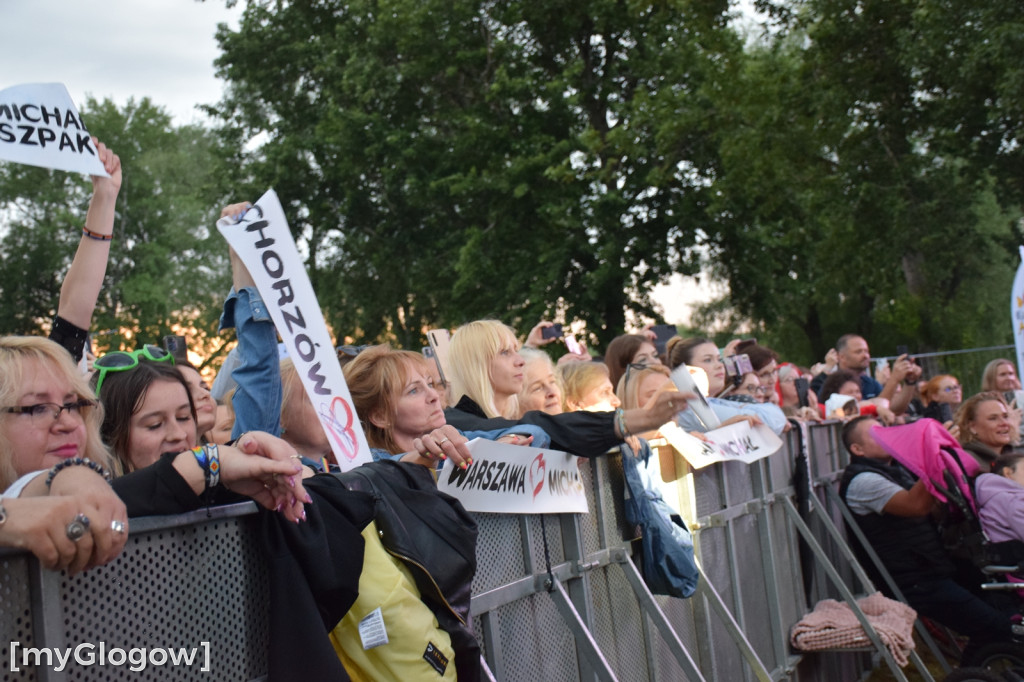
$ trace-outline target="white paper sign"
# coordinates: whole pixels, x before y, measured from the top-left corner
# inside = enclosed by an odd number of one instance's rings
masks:
[[[588,507],[585,492],[578,471],[578,457],[557,451],[513,445],[477,438],[467,444],[474,462],[465,470],[455,467],[449,462],[440,470],[437,483],[439,490],[459,499],[468,511],[513,514],[562,513],[588,513]]]
[[[59,83],[19,85],[0,90],[0,159],[35,166],[108,177],[89,134],[65,86]]]
[[[706,374],[702,368],[679,365],[669,376],[679,391],[693,393],[696,397],[687,401],[691,409],[700,422],[708,429],[713,429],[719,426],[720,421],[704,397],[708,389],[708,384]]]
[[[715,462],[736,460],[749,463],[775,453],[782,447],[782,440],[768,427],[764,425],[753,427],[746,420],[702,434],[711,442],[705,442],[687,433],[675,424],[669,424],[662,427],[661,432],[672,446],[684,456],[693,468],[698,469]]]
[[[316,297],[292,236],[276,193],[271,188],[237,223],[231,218],[222,218],[217,224],[218,229],[248,268],[311,400],[330,443],[338,465],[344,470],[372,461],[369,447],[352,404],[352,400]]]

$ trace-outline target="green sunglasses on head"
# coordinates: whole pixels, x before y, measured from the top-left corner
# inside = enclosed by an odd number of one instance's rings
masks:
[[[140,357],[153,362],[167,362],[174,364],[173,356],[165,350],[157,346],[146,344],[140,349],[133,351],[114,351],[97,358],[92,364],[97,373],[97,379],[95,391],[98,397],[104,380],[107,374],[113,372],[127,371],[136,368],[140,361]]]

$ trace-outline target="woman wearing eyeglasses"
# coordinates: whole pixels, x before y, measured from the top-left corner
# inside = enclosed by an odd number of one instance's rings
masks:
[[[943,374],[934,377],[925,383],[921,391],[921,397],[926,406],[921,416],[930,418],[950,426],[956,411],[963,400],[962,386],[955,376]]]
[[[91,397],[92,392],[67,351],[53,341],[37,337],[0,336],[0,493],[0,545],[27,548],[48,568],[76,571],[114,559],[125,543],[128,515],[147,515],[188,511],[200,505],[199,497],[209,480],[193,452],[176,453],[143,472],[105,481],[117,469],[99,434],[104,409]],[[285,502],[290,519],[302,517],[301,500],[309,499],[300,486],[285,479],[299,470],[279,445],[259,434],[251,436],[250,452],[273,455],[273,459],[248,456],[231,447],[219,449],[220,481],[272,508]]]

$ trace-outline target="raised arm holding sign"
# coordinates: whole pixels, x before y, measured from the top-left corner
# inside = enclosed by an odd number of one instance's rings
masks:
[[[344,470],[373,460],[357,416],[315,294],[303,265],[276,194],[271,189],[237,221],[229,216],[217,222],[218,229],[245,264],[287,349],[323,429],[327,435],[337,464]]]
[[[92,174],[93,193],[78,249],[62,285],[57,315],[85,330],[89,327],[95,305],[105,274],[114,227],[116,202],[122,181],[121,163],[118,155],[96,139],[92,138],[105,173],[101,175]]]

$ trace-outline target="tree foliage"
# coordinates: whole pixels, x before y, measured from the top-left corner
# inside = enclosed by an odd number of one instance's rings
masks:
[[[902,342],[920,350],[1006,343],[1011,339],[1005,304],[1022,236],[1021,205],[1024,200],[1024,9],[999,0],[758,0],[768,27],[762,36],[739,36],[727,2],[605,0],[455,3],[438,0],[248,0],[237,31],[221,26],[219,70],[227,85],[217,131],[173,127],[146,99],[124,110],[90,101],[87,120],[127,161],[111,269],[97,316],[98,329],[134,328],[153,340],[184,317],[211,331],[228,271],[219,237],[210,233],[216,205],[255,198],[272,186],[281,198],[329,323],[338,335],[418,347],[425,328],[496,316],[523,330],[543,316],[584,321],[598,349],[634,316],[657,317],[650,291],[673,274],[708,269],[730,292],[704,308],[697,324],[746,328],[796,361],[813,362],[843,333],[857,330],[884,354]],[[4,196],[0,319],[11,331],[35,331],[49,316],[87,204],[87,188],[71,176],[0,166],[0,189]]]
[[[395,337],[407,346],[418,344],[425,326],[457,324],[476,317],[495,316],[520,326],[557,312],[587,321],[589,330],[605,341],[622,330],[627,309],[651,315],[650,289],[674,271],[688,271],[696,233],[692,193],[703,191],[709,162],[706,86],[722,75],[741,44],[727,28],[727,3],[551,2],[547,0],[507,3],[392,0],[388,2],[249,2],[237,32],[221,29],[221,70],[232,87],[220,111],[228,122],[265,142],[251,158],[250,171],[290,200],[289,222],[309,247],[309,268],[329,316],[337,331],[367,338]]]
[[[219,141],[210,131],[198,126],[173,127],[167,113],[146,99],[119,108],[109,101],[89,100],[81,111],[92,132],[121,157],[124,179],[118,199],[110,261],[91,327],[100,348],[133,347],[140,342],[156,343],[174,327],[195,328],[194,345],[204,347],[216,331],[217,312],[230,283],[226,246],[212,227],[230,182],[228,169],[222,167]],[[8,333],[43,333],[55,313],[61,283],[80,238],[91,193],[90,180],[76,175],[15,164],[1,164],[0,169],[0,196],[5,197],[0,245],[0,323]]]
[[[762,329],[764,336],[798,357],[819,358],[839,334],[858,330],[884,353],[905,342],[923,350],[1008,342],[1007,301],[1021,235],[1019,176],[1005,171],[1020,162],[1020,90],[1011,98],[1008,83],[1020,75],[1019,61],[1010,57],[1009,45],[1019,43],[1019,33],[1009,37],[999,23],[1015,13],[1017,28],[1022,28],[1020,9],[1007,13],[1004,4],[811,0],[768,5],[778,23],[770,38],[748,50],[741,78],[725,87],[720,128],[721,174],[709,216],[715,223],[709,243],[713,268],[731,284],[733,308]],[[976,17],[968,45],[959,40],[957,18]],[[968,62],[985,53],[992,71],[987,73]],[[992,97],[963,97],[967,90]]]

